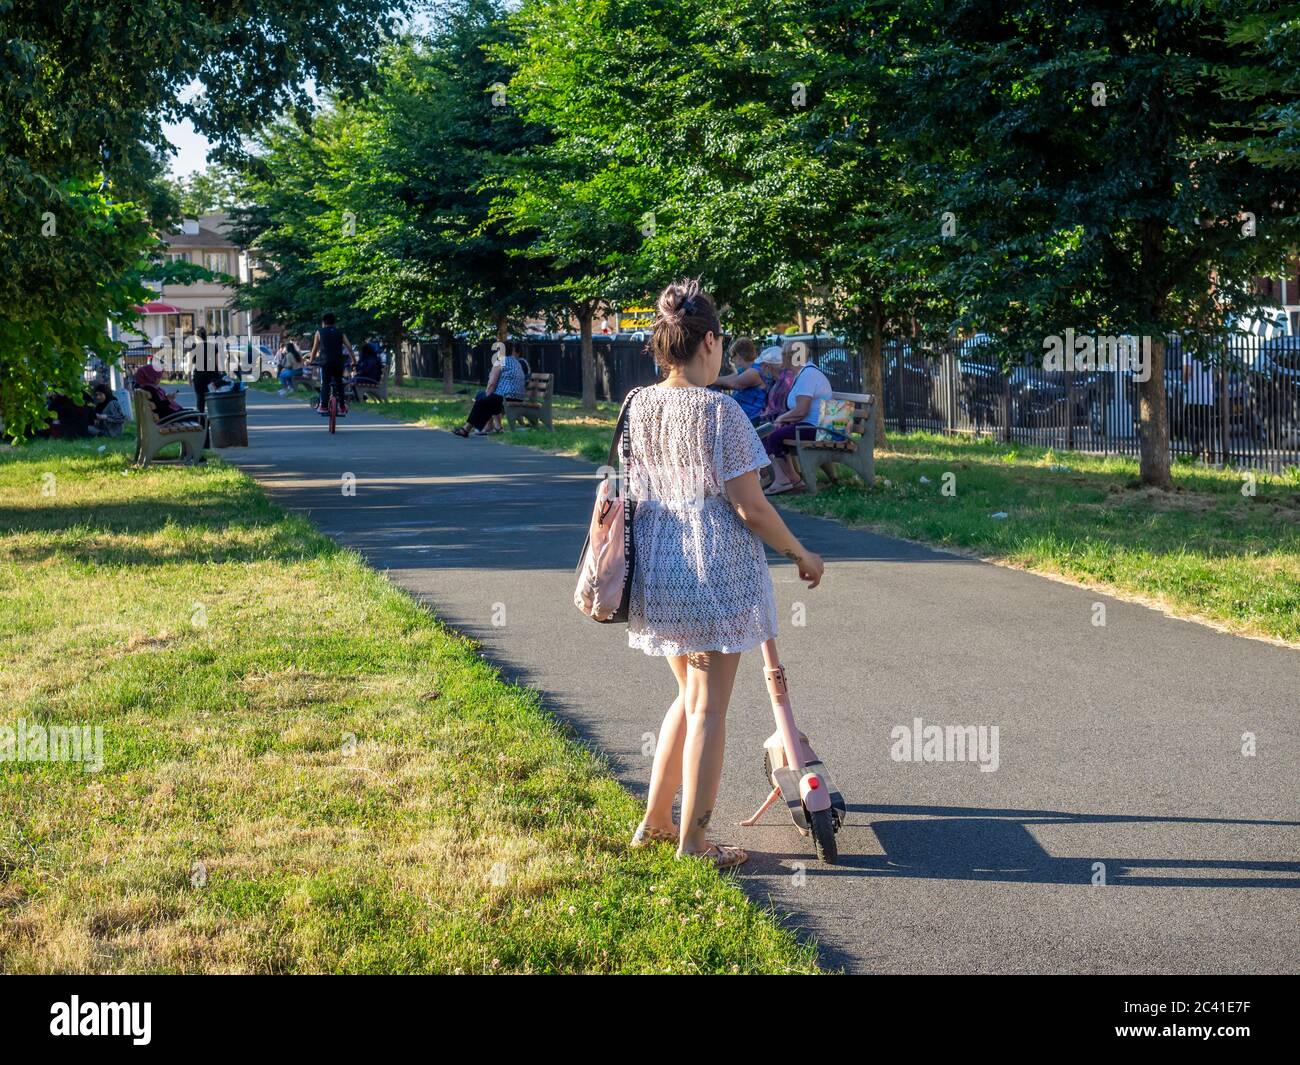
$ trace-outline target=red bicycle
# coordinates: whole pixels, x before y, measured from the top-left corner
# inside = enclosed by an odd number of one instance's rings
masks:
[[[321,414],[328,417],[328,429],[331,434],[336,433],[337,419],[342,416],[346,416],[346,408],[342,404],[341,398],[337,387],[330,387],[327,408],[319,410]]]

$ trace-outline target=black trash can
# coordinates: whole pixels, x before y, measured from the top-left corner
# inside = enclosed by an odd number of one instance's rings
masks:
[[[209,432],[210,446],[217,449],[229,447],[248,447],[246,392],[241,390],[226,392],[208,392],[205,398],[205,407],[209,420]]]

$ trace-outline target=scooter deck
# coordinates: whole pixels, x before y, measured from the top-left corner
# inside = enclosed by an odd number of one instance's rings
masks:
[[[779,789],[788,812],[801,832],[806,834],[809,828],[809,823],[805,814],[799,788],[799,778],[789,767],[781,766],[773,770],[773,782]]]

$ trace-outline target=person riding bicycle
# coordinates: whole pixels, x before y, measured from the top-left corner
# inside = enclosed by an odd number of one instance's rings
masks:
[[[347,337],[335,325],[336,319],[333,313],[327,312],[322,315],[321,326],[314,335],[309,360],[319,364],[321,369],[321,390],[317,410],[323,415],[328,415],[329,397],[332,390],[338,399],[338,413],[342,415],[347,413],[344,391],[344,372],[353,355],[353,349]]]

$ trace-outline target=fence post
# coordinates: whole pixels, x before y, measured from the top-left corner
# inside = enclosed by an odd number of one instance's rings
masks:
[[[1002,435],[1003,441],[1009,443],[1013,441],[1012,424],[1011,378],[999,369],[998,373],[1002,378],[1002,400],[1001,404],[1002,422]]]
[[[905,433],[907,429],[905,412],[906,408],[906,398],[903,393],[904,382],[903,363],[903,344],[899,342],[893,346],[894,356],[894,371],[895,381],[894,396],[896,408],[896,416],[899,433]],[[887,413],[882,411],[882,416],[887,417]]]
[[[1230,398],[1228,392],[1229,383],[1226,365],[1221,361],[1218,370],[1220,402],[1219,406],[1220,436],[1221,446],[1219,450],[1220,458],[1220,466],[1226,466],[1230,459],[1230,424],[1231,420],[1230,411]],[[1225,343],[1225,358],[1227,348]]]
[[[1067,448],[1071,450],[1075,449],[1075,373],[1074,369],[1067,369],[1066,374],[1066,409],[1067,431]]]
[[[945,344],[941,354],[941,366],[940,370],[944,400],[944,429],[950,435],[954,429],[954,409],[956,405],[956,394],[953,371],[954,357],[951,347]]]

